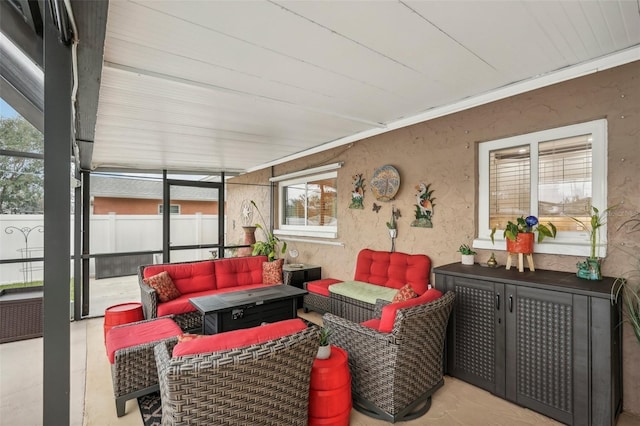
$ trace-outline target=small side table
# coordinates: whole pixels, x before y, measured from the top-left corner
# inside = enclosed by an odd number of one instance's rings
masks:
[[[316,359],[313,364],[311,372],[309,403],[309,413],[308,426],[314,426],[324,425],[348,426],[352,407],[351,388],[351,377],[348,362],[348,353],[343,349],[331,344],[331,356],[327,359]]]
[[[104,333],[105,343],[108,331],[115,326],[140,321],[144,319],[142,304],[138,302],[131,302],[111,306],[106,308],[104,318]]]
[[[283,267],[283,280],[285,285],[292,285],[299,288],[303,288],[303,283],[309,281],[317,280],[321,279],[321,267],[319,266],[307,264],[285,264]]]
[[[321,267],[319,266],[307,264],[285,264],[283,267],[283,281],[285,285],[291,285],[302,289],[305,282],[317,280],[321,279]],[[302,308],[303,304],[303,298],[299,297],[297,305],[297,309]]]

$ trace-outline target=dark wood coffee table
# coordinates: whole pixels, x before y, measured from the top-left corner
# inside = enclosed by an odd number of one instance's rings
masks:
[[[289,285],[276,285],[248,290],[236,291],[208,296],[204,296],[190,299],[190,303],[203,315],[202,327],[204,334],[212,334],[239,329],[257,326],[264,322],[273,322],[297,317],[297,299],[307,293],[307,291]]]

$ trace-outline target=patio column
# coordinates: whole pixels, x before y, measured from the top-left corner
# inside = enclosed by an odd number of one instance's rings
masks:
[[[70,416],[70,321],[69,317],[70,297],[70,219],[71,215],[70,172],[72,129],[71,97],[72,81],[72,70],[71,49],[60,41],[57,28],[52,19],[51,3],[46,0],[44,16],[44,59],[45,77],[44,104],[45,108],[44,127],[44,202],[45,206],[44,221],[45,235],[44,244],[44,324],[43,421],[44,426],[69,424]]]

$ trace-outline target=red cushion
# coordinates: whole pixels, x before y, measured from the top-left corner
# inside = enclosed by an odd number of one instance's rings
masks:
[[[217,288],[222,288],[235,287],[245,285],[262,284],[262,263],[268,260],[266,256],[253,256],[249,257],[231,258],[215,260],[215,271]]]
[[[106,338],[106,345],[107,355],[111,364],[114,363],[115,352],[120,349],[126,348],[142,344],[161,340],[183,334],[180,328],[172,319],[162,318],[153,321],[113,328],[108,331]]]
[[[361,323],[361,325],[377,330],[379,330],[380,323],[380,319],[376,318],[372,318],[374,319],[371,319]]]
[[[418,296],[413,289],[410,284],[407,284],[400,289],[398,291],[392,300],[392,303],[404,301],[414,298]]]
[[[306,287],[309,292],[319,294],[324,296],[329,297],[329,287],[330,285],[343,282],[343,281],[331,278],[327,278],[329,279],[324,279],[312,281],[308,282]]]
[[[239,288],[235,287],[203,291],[180,295],[180,297],[165,303],[159,303],[157,309],[157,316],[164,316],[173,314],[176,315],[196,311],[196,308],[188,301],[192,298],[216,294],[225,293],[242,290],[249,290],[255,288],[260,288],[265,287],[261,284],[254,284],[256,285],[243,286]]]
[[[391,332],[393,328],[394,323],[397,310],[415,306],[427,303],[437,299],[442,296],[442,292],[434,288],[428,290],[422,295],[419,297],[410,299],[406,301],[393,303],[387,305],[383,307],[378,331],[385,333]]]
[[[266,285],[283,284],[283,269],[284,259],[277,259],[271,262],[263,262],[262,267],[262,283]]]
[[[398,252],[393,253],[364,249],[359,252],[356,265],[354,280],[361,281],[393,288],[400,288],[409,283],[417,294],[422,294],[428,290],[431,263],[429,258],[423,254],[417,254],[411,255]]]
[[[170,276],[166,271],[163,271],[158,274],[144,279],[144,283],[156,290],[159,302],[166,302],[177,298],[181,295],[172,280]]]
[[[214,261],[210,260],[190,263],[164,264],[146,266],[143,272],[143,277],[147,278],[157,274],[163,271],[167,271],[172,279],[176,287],[181,294],[210,290],[216,288],[216,279]]]
[[[197,339],[179,343],[174,347],[173,356],[174,357],[203,353],[207,353],[244,347],[265,342],[298,332],[307,328],[306,324],[300,319],[296,318],[255,327],[216,334]]]

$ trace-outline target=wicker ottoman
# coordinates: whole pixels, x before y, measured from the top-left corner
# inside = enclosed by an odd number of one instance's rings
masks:
[[[171,351],[177,342],[177,337],[183,332],[171,318],[163,317],[113,327],[107,332],[106,343],[107,355],[111,364],[112,377],[117,416],[121,418],[125,413],[126,401],[159,390],[157,370],[154,353],[154,346],[161,342],[166,342]]]

